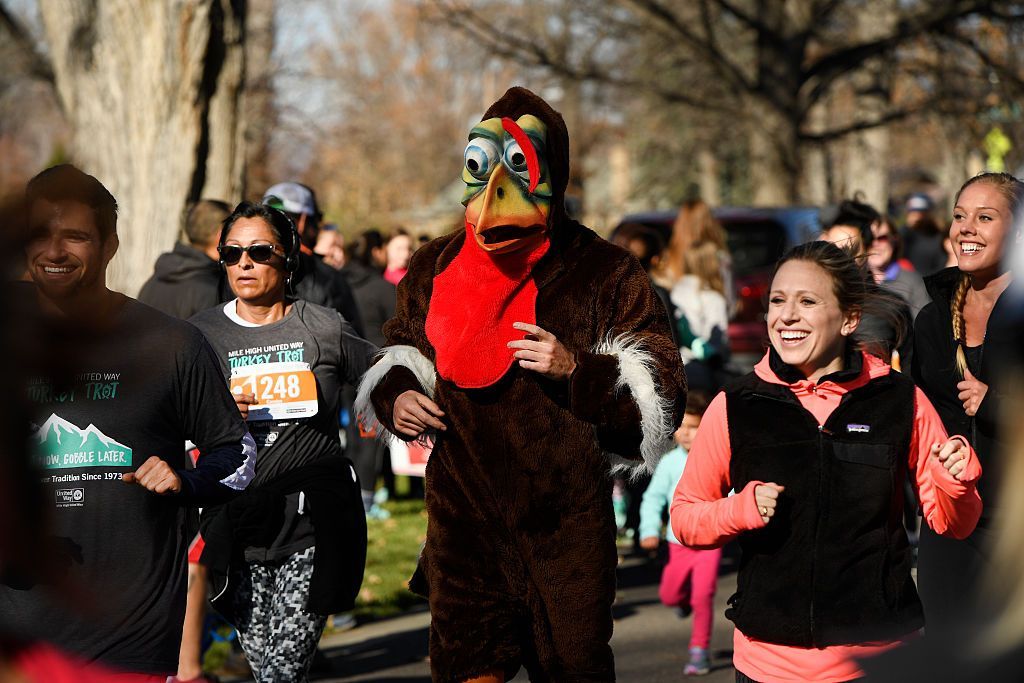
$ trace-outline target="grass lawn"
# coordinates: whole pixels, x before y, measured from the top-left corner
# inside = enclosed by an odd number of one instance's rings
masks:
[[[407,583],[413,574],[426,533],[427,517],[422,500],[399,500],[385,502],[382,506],[392,514],[388,520],[368,520],[368,544],[367,563],[362,586],[354,613],[359,622],[393,616],[425,601],[408,590]]]

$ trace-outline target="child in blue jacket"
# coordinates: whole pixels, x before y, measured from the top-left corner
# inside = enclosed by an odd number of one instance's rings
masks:
[[[710,672],[709,646],[713,621],[713,603],[722,549],[696,550],[682,546],[666,525],[664,533],[669,543],[669,558],[661,577],[659,596],[662,603],[678,610],[681,616],[686,616],[692,610],[694,617],[689,649],[690,659],[684,669],[685,675],[704,675]],[[673,435],[678,446],[662,458],[642,499],[640,510],[640,545],[647,550],[657,550],[661,538],[663,516],[670,503],[685,466],[688,452],[708,404],[708,397],[697,391],[689,391],[682,423]]]

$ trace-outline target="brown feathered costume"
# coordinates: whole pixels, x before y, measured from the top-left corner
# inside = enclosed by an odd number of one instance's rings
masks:
[[[428,593],[431,611],[430,654],[433,680],[456,682],[501,669],[510,677],[524,665],[533,680],[614,681],[611,608],[615,593],[616,553],[610,470],[616,460],[651,467],[668,448],[685,401],[685,381],[678,351],[671,339],[666,312],[636,259],[566,216],[563,201],[569,173],[568,134],[561,116],[529,90],[514,87],[490,108],[470,138],[492,136],[505,165],[494,171],[491,152],[467,149],[467,230],[440,238],[419,249],[398,289],[397,315],[384,328],[388,345],[362,382],[356,407],[365,421],[397,434],[392,418],[395,400],[410,389],[431,397],[445,413],[446,431],[438,433],[426,473],[427,540],[412,588]],[[543,234],[528,229],[529,246],[509,256],[486,250],[515,231],[504,224],[485,239],[472,202],[508,201],[508,191],[494,185],[501,173],[508,189],[514,181],[524,196],[547,208]],[[568,380],[556,381],[519,366],[505,347],[512,319],[522,320],[521,313],[552,334],[575,356],[576,368]]]

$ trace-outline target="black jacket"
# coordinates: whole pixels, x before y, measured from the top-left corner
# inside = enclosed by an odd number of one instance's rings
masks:
[[[397,288],[391,283],[385,280],[380,272],[358,261],[349,261],[341,271],[351,285],[365,328],[365,339],[379,347],[384,346],[386,341],[382,331],[383,324],[395,316],[397,297]]]
[[[915,271],[923,277],[927,277],[937,273],[944,269],[947,259],[947,255],[943,247],[943,239],[937,235],[925,235],[908,228],[903,232],[904,246],[904,255],[914,267]]]
[[[255,488],[250,487],[244,494],[228,503],[204,509],[201,527],[205,545],[201,560],[210,570],[210,586],[211,602],[224,617],[234,622],[231,577],[231,567],[243,561],[243,549],[249,545],[267,545],[278,535],[283,519],[286,494],[302,491],[305,495],[315,535],[314,567],[306,604],[308,611],[325,615],[351,610],[362,582],[366,559],[367,530],[359,485],[348,458],[328,457],[285,473]]]
[[[984,503],[982,521],[993,517],[995,497],[1001,481],[998,459],[1001,440],[998,427],[1001,398],[1006,389],[999,381],[1004,366],[993,359],[1012,357],[1015,338],[1011,327],[999,323],[1012,318],[1009,291],[1000,297],[991,314],[979,366],[971,368],[972,374],[990,387],[975,417],[968,417],[958,396],[957,384],[961,379],[955,368],[956,345],[953,336],[950,306],[960,272],[956,267],[945,269],[924,280],[933,300],[921,310],[915,322],[914,353],[911,376],[933,404],[949,435],[964,435],[975,449],[984,472],[978,483],[978,490]]]
[[[167,314],[182,319],[187,319],[196,313],[226,301],[232,297],[231,292],[223,278],[220,265],[201,251],[191,246],[178,243],[171,252],[162,254],[156,262],[154,274],[143,286],[138,295],[138,300]]]
[[[746,636],[773,643],[801,647],[822,647],[899,638],[923,626],[922,607],[911,576],[911,553],[903,523],[903,490],[914,419],[914,384],[906,377],[893,371],[850,391],[821,427],[787,387],[762,380],[753,373],[735,382],[726,390],[729,437],[732,450],[729,475],[737,492],[752,481],[785,482],[786,490],[771,526],[739,536],[742,553],[735,593],[726,614]],[[853,381],[862,371],[861,355],[856,353],[847,369],[827,377],[836,382]],[[788,367],[772,351],[772,369],[782,380]]]
[[[325,264],[315,256],[299,252],[299,267],[293,277],[293,288],[295,296],[309,302],[337,310],[352,326],[360,336],[365,337],[365,330],[359,308],[353,295],[352,287],[342,273]]]

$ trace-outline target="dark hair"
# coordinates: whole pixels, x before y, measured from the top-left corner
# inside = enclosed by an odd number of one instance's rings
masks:
[[[287,270],[294,271],[297,266],[298,238],[297,230],[289,217],[282,211],[265,204],[254,202],[244,201],[237,205],[223,223],[218,244],[223,246],[235,222],[243,218],[260,218],[266,222],[285,252],[288,258]]]
[[[882,220],[881,214],[871,206],[855,198],[841,201],[838,211],[829,228],[837,226],[848,226],[856,228],[860,234],[862,246],[865,250],[872,245],[874,238],[872,230],[872,225]]]
[[[954,200],[954,206],[958,204],[962,192],[969,186],[981,182],[991,185],[1005,198],[1011,210],[1011,231],[1020,230],[1021,222],[1024,217],[1024,182],[1007,173],[981,173],[967,180],[956,193]],[[963,316],[963,309],[970,283],[970,275],[961,272],[950,305],[954,341],[957,345],[955,356],[955,365],[961,377],[965,376],[967,367],[966,355],[963,348],[966,338],[966,322]]]
[[[221,229],[224,221],[232,212],[230,205],[220,200],[206,199],[188,204],[184,216],[184,231],[187,238],[192,245],[206,247]]]
[[[772,281],[781,266],[790,261],[803,261],[813,263],[823,269],[831,278],[834,292],[843,313],[859,312],[863,316],[873,316],[879,319],[895,332],[893,340],[868,338],[860,328],[853,334],[852,341],[861,349],[879,355],[876,351],[880,346],[891,350],[901,346],[908,332],[908,323],[903,311],[906,305],[898,296],[880,288],[874,281],[866,266],[855,258],[850,251],[825,241],[813,241],[794,247],[779,260],[772,277]]]
[[[373,229],[369,229],[360,234],[358,237],[346,246],[346,255],[350,260],[357,261],[368,267],[375,267],[373,262],[372,251],[385,246],[384,239],[380,231]]]
[[[658,232],[648,226],[638,223],[625,223],[616,229],[613,241],[621,246],[628,248],[628,241],[638,240],[644,244],[644,255],[639,259],[645,271],[650,271],[652,267],[652,261],[663,253],[666,246],[664,240]]]
[[[404,236],[410,238],[410,242],[412,240],[412,236],[405,228],[401,227],[396,227],[388,234],[386,238],[385,243],[389,243],[398,237]]]
[[[943,228],[931,215],[925,214],[916,221],[910,229],[927,237],[935,237],[943,234]],[[946,232],[948,235],[948,226]]]
[[[703,416],[707,410],[710,402],[708,395],[702,391],[697,389],[689,389],[687,393],[687,398],[684,411],[684,414],[691,414],[699,416]]]
[[[89,206],[93,211],[101,240],[105,240],[116,233],[117,213],[117,201],[99,180],[70,164],[62,164],[46,169],[30,180],[26,188],[26,207],[30,208],[35,201],[44,200],[53,202],[64,201],[75,201]]]
[[[881,223],[889,227],[889,241],[892,248],[892,262],[900,260],[903,256],[904,252],[904,242],[902,234],[898,228],[894,216],[887,214],[882,217]]]

